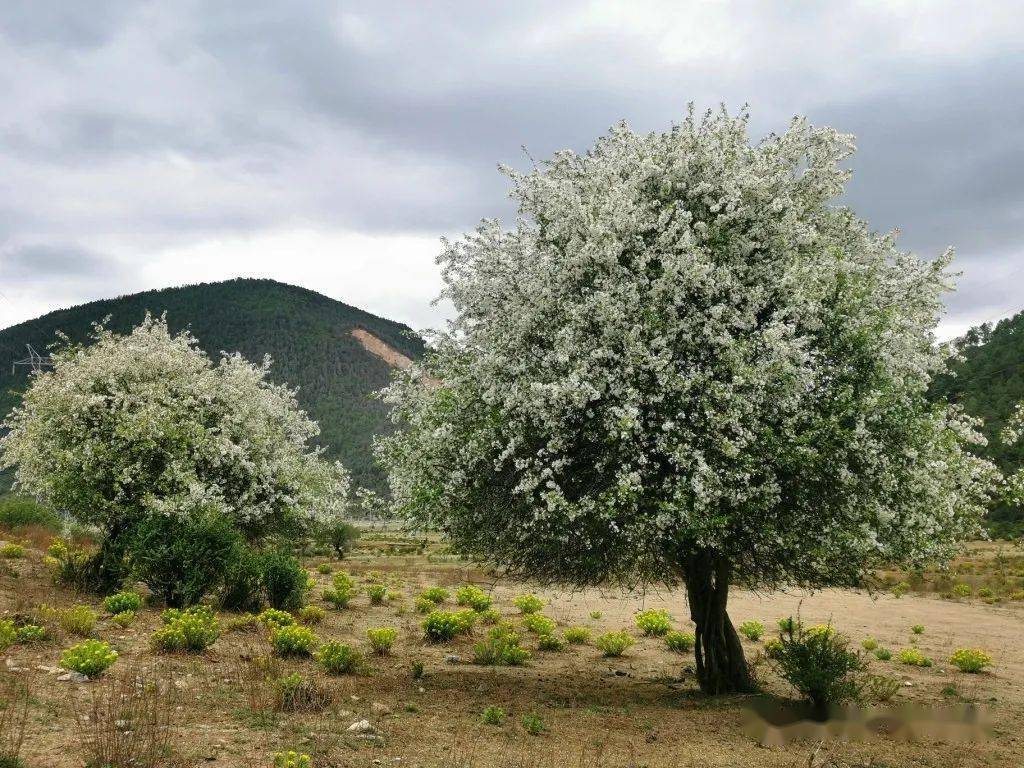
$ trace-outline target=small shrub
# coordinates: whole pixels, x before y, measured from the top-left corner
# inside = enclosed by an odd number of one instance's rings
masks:
[[[523,614],[530,614],[539,612],[543,608],[544,604],[542,600],[533,594],[525,594],[515,598],[512,603]]]
[[[295,557],[285,550],[274,550],[262,555],[262,576],[263,586],[269,604],[272,608],[291,611],[301,608],[305,602],[308,574]]]
[[[48,639],[48,633],[45,627],[33,624],[24,624],[16,629],[15,636],[15,641],[20,644],[34,644],[43,642]]]
[[[861,645],[863,649],[870,652],[876,650],[879,646],[878,642],[872,638],[867,638],[862,641]]]
[[[321,646],[316,655],[316,659],[326,672],[333,675],[347,674],[356,672],[362,663],[362,655],[355,649],[344,643],[336,641],[328,641]]]
[[[128,611],[138,611],[142,605],[142,597],[138,593],[131,591],[122,591],[104,598],[104,608],[110,614],[116,614]]]
[[[328,589],[323,592],[323,599],[337,609],[345,608],[358,592],[358,590],[351,576],[342,570],[334,574],[332,581],[332,588]]]
[[[350,523],[342,520],[332,520],[331,522],[323,524],[317,533],[317,538],[320,542],[329,546],[334,550],[335,556],[339,559],[343,559],[360,535],[359,529]]]
[[[826,625],[825,630],[810,631],[795,630],[780,634],[779,644],[769,655],[780,675],[815,707],[820,709],[832,705],[840,705],[857,699],[862,689],[860,676],[866,665],[858,654],[849,650],[847,638],[833,632]]]
[[[1015,590],[1008,595],[1008,599],[1014,601],[1024,601],[1024,590]]]
[[[286,611],[280,610],[273,608],[267,608],[258,615],[257,620],[271,630],[277,629],[281,627],[294,625],[295,621],[294,616]]]
[[[423,662],[419,660],[414,660],[411,665],[411,672],[413,680],[421,680],[425,671]]]
[[[563,634],[567,643],[576,645],[589,643],[591,636],[591,632],[587,627],[574,626],[566,629]]]
[[[276,680],[274,684],[274,706],[277,711],[288,712],[310,712],[323,710],[330,702],[331,698],[327,690],[316,680],[304,678],[301,674],[294,672]]]
[[[13,620],[3,618],[0,622],[0,651],[5,650],[17,641],[17,628]]]
[[[892,654],[890,650],[885,648],[878,648],[873,652],[877,660],[884,661],[888,661],[892,658]]]
[[[765,629],[764,625],[760,621],[752,620],[748,620],[739,625],[738,630],[740,634],[750,641],[756,641],[760,640],[764,633]]]
[[[862,684],[862,691],[860,695],[861,699],[872,702],[880,703],[889,702],[902,687],[900,680],[889,677],[880,675],[867,675]]]
[[[466,610],[454,612],[435,610],[430,613],[423,622],[423,626],[426,637],[430,642],[446,642],[461,634],[467,634],[471,631],[476,618],[475,612],[471,610]]]
[[[293,624],[280,627],[271,632],[269,639],[272,648],[275,655],[285,658],[290,657],[307,657],[311,655],[318,642],[316,636],[308,628]]]
[[[521,718],[522,725],[528,734],[535,736],[542,734],[546,729],[542,718],[536,713],[530,713]]]
[[[293,751],[275,753],[273,760],[273,768],[312,768],[313,765],[311,757],[307,754],[301,754]]]
[[[311,626],[320,624],[326,618],[326,612],[322,607],[315,605],[307,605],[298,610],[295,617],[304,625]]]
[[[487,625],[494,625],[500,622],[501,618],[500,612],[495,609],[491,608],[480,612],[478,618],[481,623]]]
[[[491,597],[483,591],[477,587],[472,585],[467,585],[456,591],[456,603],[461,606],[467,606],[478,612],[484,612],[491,608],[493,601]]]
[[[665,634],[665,640],[667,648],[671,651],[679,653],[686,653],[693,649],[695,642],[695,637],[693,633],[678,631],[671,631]]]
[[[59,662],[59,666],[65,669],[79,673],[91,678],[97,677],[112,665],[118,659],[118,653],[110,648],[107,642],[93,639],[89,639],[64,651]]]
[[[906,582],[898,582],[893,588],[893,596],[898,599],[910,591],[910,584]]]
[[[553,620],[539,613],[528,613],[523,616],[522,621],[523,625],[529,632],[541,635],[546,634],[550,634],[556,629],[556,622]]]
[[[766,658],[773,659],[782,649],[782,641],[778,638],[767,638],[764,642],[764,650]]]
[[[260,617],[251,613],[246,613],[239,616],[229,618],[225,625],[225,632],[236,632],[253,631],[260,626]]]
[[[0,499],[0,527],[9,530],[16,530],[22,528],[42,528],[51,532],[59,532],[62,527],[62,521],[59,515],[50,508],[40,504],[30,497],[11,494],[4,494]]]
[[[25,554],[25,548],[23,545],[13,542],[5,542],[0,548],[0,557],[8,559],[14,559],[23,558]]]
[[[152,634],[152,644],[156,650],[171,652],[201,652],[211,645],[219,636],[219,624],[213,612],[207,606],[196,606],[182,611],[174,609],[166,611],[161,615],[165,625]]]
[[[414,608],[418,613],[425,614],[429,613],[437,608],[437,604],[421,596],[416,598],[414,602]]]
[[[264,559],[261,553],[249,545],[240,544],[229,563],[225,567],[224,577],[219,596],[219,604],[222,609],[233,611],[258,613],[264,604]]]
[[[131,610],[125,610],[114,614],[111,618],[111,621],[119,627],[126,628],[132,624],[136,618],[137,615],[135,611]]]
[[[799,631],[800,627],[800,622],[791,616],[778,619],[778,625],[780,633],[795,633]]]
[[[482,722],[489,725],[500,726],[505,722],[506,716],[506,712],[501,708],[493,705],[485,708],[482,714]]]
[[[97,577],[94,560],[86,550],[74,546],[62,539],[57,539],[49,546],[47,562],[52,569],[54,583],[82,591],[92,590],[95,586]]]
[[[371,584],[365,589],[372,605],[382,605],[387,601],[388,595],[388,590],[386,586],[381,584]]]
[[[333,570],[332,566],[328,563],[324,562],[317,565],[316,568],[317,572],[322,575],[328,575],[332,574]]]
[[[660,609],[651,609],[638,613],[635,620],[636,625],[645,636],[652,636],[663,637],[667,632],[671,630],[671,621],[667,611]]]
[[[439,586],[435,586],[427,589],[422,592],[419,597],[424,600],[428,601],[436,606],[444,603],[449,599],[450,595],[448,590]]]
[[[818,624],[810,627],[805,630],[808,635],[821,635],[827,637],[835,635],[835,630],[830,624]]]
[[[899,652],[897,659],[900,663],[913,666],[924,667],[928,667],[932,666],[932,661],[925,656],[921,651],[915,648],[909,648]]]
[[[911,627],[912,633],[916,635],[924,634],[925,630],[925,626],[920,624],[916,624]]]
[[[992,665],[992,659],[988,654],[980,649],[974,648],[957,648],[948,661],[962,672],[967,673],[976,673],[980,672],[987,666]]]
[[[980,587],[977,592],[978,597],[985,599],[993,598],[994,596],[993,590],[989,587]]]
[[[600,610],[592,610],[589,615],[592,620],[597,620],[601,619],[603,614]]]
[[[564,640],[553,634],[540,634],[538,638],[538,649],[542,651],[555,652],[563,650],[565,645]]]
[[[602,651],[605,657],[621,657],[629,647],[631,647],[635,642],[634,638],[627,633],[621,632],[608,632],[601,635],[595,640],[595,646]]]
[[[367,630],[367,637],[373,652],[379,655],[385,655],[389,654],[398,635],[397,629],[390,627],[382,627],[380,628],[372,628]]]
[[[84,637],[90,636],[98,619],[97,613],[85,605],[78,605],[58,613],[58,622],[63,631],[69,634]]]
[[[489,631],[486,639],[474,645],[474,663],[487,666],[520,666],[530,657],[530,653],[519,645],[520,639],[512,626],[508,624],[500,624]]]
[[[965,583],[959,583],[953,586],[952,593],[959,598],[969,598],[972,593],[972,589],[970,585]]]

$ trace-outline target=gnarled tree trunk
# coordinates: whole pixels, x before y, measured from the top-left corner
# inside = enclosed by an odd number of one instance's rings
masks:
[[[726,611],[730,575],[728,563],[710,553],[691,556],[684,565],[684,575],[691,618],[696,625],[695,638],[696,671],[701,688],[707,694],[718,694],[755,691],[755,686],[744,657],[742,645]]]

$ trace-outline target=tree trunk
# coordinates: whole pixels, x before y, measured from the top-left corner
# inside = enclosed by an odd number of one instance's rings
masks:
[[[742,645],[726,610],[729,584],[729,567],[726,562],[707,553],[690,557],[685,564],[684,575],[691,618],[696,625],[695,638],[695,652],[697,676],[702,690],[709,695],[755,691],[755,686],[744,657]]]

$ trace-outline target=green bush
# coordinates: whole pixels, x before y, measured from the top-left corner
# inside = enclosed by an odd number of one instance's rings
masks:
[[[312,758],[307,754],[301,754],[293,751],[275,753],[274,757],[273,768],[313,768]]]
[[[388,595],[388,590],[386,586],[382,584],[371,584],[365,589],[372,605],[382,605],[387,601]]]
[[[654,636],[661,637],[671,630],[671,620],[667,611],[660,609],[650,609],[639,613],[635,616],[635,622],[638,629],[646,636]]]
[[[493,625],[499,623],[501,619],[501,615],[498,610],[492,608],[479,612],[479,622],[486,625]]]
[[[471,631],[476,619],[475,611],[467,610],[452,612],[436,610],[429,613],[423,623],[425,635],[430,642],[445,642],[449,641],[459,634],[467,634]]]
[[[332,581],[332,588],[328,589],[323,592],[323,599],[337,609],[345,608],[354,597],[358,591],[352,578],[345,571],[340,571],[334,574]]]
[[[737,631],[747,639],[755,642],[761,639],[764,633],[765,629],[764,625],[759,621],[753,620],[749,620],[740,624]]]
[[[367,637],[373,652],[379,655],[386,655],[390,652],[397,637],[398,633],[396,629],[391,627],[384,627],[380,628],[372,628],[367,630]]]
[[[223,583],[225,575],[244,543],[241,533],[223,516],[211,513],[180,516],[153,515],[145,518],[138,523],[128,543],[129,558],[135,575],[170,607],[186,607],[197,604]]]
[[[293,672],[278,679],[274,684],[274,706],[277,711],[290,712],[315,712],[324,709],[331,701],[331,697],[328,691],[315,679],[307,679],[297,672]]]
[[[96,562],[91,554],[85,550],[74,546],[62,539],[57,539],[49,546],[47,562],[52,567],[54,583],[80,591],[91,591],[96,588],[98,579],[96,571]]]
[[[348,645],[337,641],[328,641],[321,646],[316,655],[316,659],[327,673],[335,675],[357,672],[362,663],[362,656],[359,652]]]
[[[875,658],[881,661],[888,661],[892,658],[892,654],[890,650],[885,648],[879,648],[874,651]]]
[[[482,722],[485,724],[499,726],[505,722],[506,714],[502,708],[492,705],[484,709],[482,715]]]
[[[957,583],[952,590],[954,595],[961,598],[966,598],[970,597],[972,593],[972,589],[970,585],[965,583]]]
[[[316,537],[319,542],[332,548],[338,559],[343,559],[345,555],[352,547],[356,539],[360,537],[360,530],[351,523],[340,520],[334,520],[320,526]]]
[[[670,631],[665,636],[666,647],[671,651],[679,653],[683,653],[688,652],[693,649],[695,642],[695,637],[693,633],[678,631]]]
[[[111,621],[116,625],[122,628],[126,628],[132,624],[135,620],[137,615],[135,611],[130,610],[126,610],[116,613],[111,616]]]
[[[556,622],[540,613],[528,613],[523,616],[522,621],[523,625],[529,632],[540,635],[550,634],[556,629]]]
[[[867,665],[858,653],[848,650],[848,642],[846,638],[833,632],[792,629],[780,635],[778,644],[769,655],[780,675],[815,707],[821,709],[833,705],[839,705],[858,699],[862,689],[861,675]]]
[[[880,675],[867,675],[863,682],[860,697],[863,700],[878,703],[889,702],[902,686],[900,680]]]
[[[428,601],[434,605],[439,605],[445,602],[449,599],[450,595],[449,591],[442,587],[438,586],[434,586],[425,590],[420,594],[419,598],[423,600]]]
[[[989,587],[985,586],[978,589],[977,593],[978,597],[985,599],[990,598],[994,596],[993,590]]]
[[[59,662],[59,667],[72,671],[77,672],[91,678],[97,677],[112,665],[118,659],[118,653],[110,648],[107,642],[93,639],[89,639],[64,651]]]
[[[913,634],[918,635],[925,633],[925,626],[920,624],[914,624],[911,628]]]
[[[204,650],[215,642],[220,633],[218,620],[212,611],[206,606],[194,606],[183,610],[173,609],[165,610],[161,616],[164,626],[154,632],[151,639],[153,647],[159,651],[196,653]]]
[[[280,627],[271,631],[269,641],[275,655],[282,657],[306,657],[311,656],[319,641],[312,631],[305,627],[293,624]]]
[[[23,558],[25,554],[25,548],[23,545],[13,542],[5,542],[0,548],[0,557],[7,559],[14,559]]]
[[[519,645],[520,639],[512,626],[508,624],[500,624],[489,631],[486,639],[474,645],[474,663],[487,666],[520,666],[530,657],[530,653]]]
[[[263,605],[264,561],[260,552],[248,545],[241,545],[237,549],[232,560],[227,564],[219,597],[219,604],[222,609],[241,612],[259,612]]]
[[[275,609],[291,611],[301,608],[305,603],[308,575],[297,559],[290,553],[282,548],[263,553],[262,560],[262,574],[263,586],[269,605]]]
[[[629,647],[631,647],[635,642],[634,638],[627,633],[621,632],[608,632],[601,635],[595,640],[595,646],[607,657],[621,657]]]
[[[36,502],[33,498],[11,494],[5,494],[0,497],[0,527],[12,531],[24,528],[37,527],[45,529],[55,533],[60,531],[62,527],[62,521],[59,515],[51,509]]]
[[[493,601],[491,597],[476,586],[468,585],[457,590],[456,595],[456,603],[461,606],[467,606],[478,612],[483,612],[491,609]]]
[[[106,611],[110,614],[118,614],[127,611],[138,611],[142,605],[142,596],[135,592],[131,591],[121,591],[105,598],[103,603]]]
[[[541,717],[536,713],[531,713],[521,717],[521,722],[523,727],[529,734],[534,736],[542,734],[546,729],[545,725]]]
[[[798,632],[800,628],[800,622],[790,615],[789,617],[779,618],[778,623],[779,631],[783,633]]]
[[[20,644],[34,644],[43,642],[49,639],[49,634],[46,628],[42,626],[33,624],[24,624],[16,629],[16,642]]]
[[[565,644],[564,640],[553,634],[547,634],[541,633],[538,638],[538,649],[543,651],[554,652],[563,650]]]
[[[932,666],[932,661],[928,658],[919,650],[915,648],[909,648],[899,652],[897,659],[900,663],[913,666],[924,667],[928,667]]]
[[[333,573],[333,567],[328,563],[324,562],[317,565],[316,568],[317,572],[323,575],[329,575]]]
[[[863,649],[870,652],[876,650],[879,646],[878,642],[872,638],[867,638],[862,641],[861,645]]]
[[[982,650],[975,648],[957,648],[948,661],[962,672],[967,673],[977,673],[982,671],[986,666],[990,666],[992,662],[991,656]]]
[[[320,624],[326,618],[326,612],[322,607],[315,605],[308,605],[303,607],[296,612],[297,619],[304,625],[311,626]]]
[[[17,641],[17,628],[13,620],[7,619],[0,619],[0,651],[4,651]]]
[[[272,608],[267,608],[258,615],[257,620],[271,630],[274,630],[284,626],[289,626],[295,624],[295,619],[293,615],[285,611]]]
[[[592,620],[597,620],[601,619],[603,614],[600,610],[592,610],[589,615]]]
[[[98,619],[97,613],[85,605],[77,605],[71,608],[61,611],[58,615],[58,622],[63,631],[69,634],[84,637],[90,636]]]
[[[519,609],[522,614],[530,614],[539,612],[543,608],[544,604],[542,600],[533,594],[525,594],[515,598],[512,603]]]
[[[571,644],[585,644],[589,643],[591,636],[591,632],[587,627],[574,626],[566,629],[563,634],[566,641]]]
[[[260,617],[251,613],[246,613],[239,616],[229,618],[226,623],[224,628],[226,632],[255,631],[260,625]]]

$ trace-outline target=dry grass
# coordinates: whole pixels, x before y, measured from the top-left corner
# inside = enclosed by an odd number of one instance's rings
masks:
[[[738,592],[729,601],[734,621],[758,619],[772,632],[776,619],[799,610],[807,623],[833,622],[858,645],[869,635],[895,652],[909,646],[913,623],[928,627],[915,646],[937,662],[929,670],[873,661],[871,670],[902,681],[893,705],[942,706],[951,702],[976,701],[989,708],[995,731],[992,741],[949,746],[936,741],[908,742],[888,739],[819,745],[813,740],[764,749],[744,733],[744,697],[709,699],[697,690],[690,657],[669,652],[660,638],[640,637],[621,659],[605,659],[593,645],[570,646],[559,652],[536,652],[536,636],[520,630],[523,643],[535,653],[525,667],[480,667],[467,663],[486,628],[438,647],[422,642],[422,618],[411,608],[415,596],[428,586],[473,583],[492,593],[503,618],[522,625],[511,599],[527,591],[536,591],[559,630],[584,625],[593,633],[634,629],[634,613],[644,608],[667,608],[677,629],[689,630],[680,593],[650,592],[645,595],[590,590],[572,595],[494,579],[478,568],[456,561],[434,543],[419,553],[419,543],[390,533],[364,536],[355,552],[343,561],[328,560],[334,570],[347,569],[359,582],[382,581],[405,598],[393,604],[373,607],[363,592],[347,610],[331,611],[314,630],[322,640],[339,640],[366,651],[366,628],[394,625],[400,632],[391,655],[372,658],[360,674],[324,677],[313,659],[274,659],[261,631],[224,633],[204,654],[159,656],[150,649],[148,637],[160,624],[158,607],[144,607],[131,627],[120,628],[102,614],[92,634],[111,643],[122,655],[104,680],[89,683],[57,682],[57,674],[35,669],[52,666],[72,637],[7,650],[14,681],[36,676],[28,703],[22,756],[28,766],[82,768],[87,758],[124,761],[129,754],[140,765],[216,765],[267,768],[275,751],[294,749],[313,755],[316,768],[380,766],[435,768],[644,768],[703,766],[814,768],[942,766],[946,768],[1024,765],[1018,724],[1024,716],[1024,647],[1020,641],[1024,604],[945,600],[934,594],[883,595],[849,591],[761,596]],[[45,618],[42,602],[59,611],[81,601],[97,609],[100,602],[51,585],[39,550],[30,550],[11,575],[0,576],[0,610]],[[985,675],[962,675],[944,662],[956,646],[981,646],[993,655],[996,665]],[[297,707],[283,705],[276,682],[293,672],[315,682],[323,696]],[[960,566],[996,568],[988,546],[973,550]],[[763,665],[758,669],[769,695],[789,696],[786,686]],[[347,732],[350,723],[366,718],[382,738],[362,740]],[[494,704],[509,713],[503,726],[483,725],[481,711]],[[524,730],[521,717],[534,712],[542,717],[547,731],[537,737]],[[140,722],[129,745],[118,721]],[[314,602],[331,575],[317,573]],[[425,676],[415,680],[410,670],[416,660],[424,664]],[[750,659],[757,659],[761,643],[744,642]],[[449,653],[461,656],[461,664],[445,661]],[[325,559],[311,556],[309,568]]]

